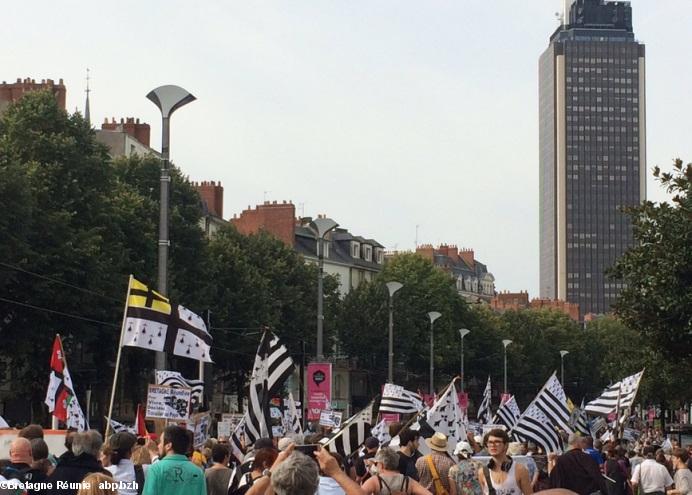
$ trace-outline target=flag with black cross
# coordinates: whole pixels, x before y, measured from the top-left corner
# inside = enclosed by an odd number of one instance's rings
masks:
[[[212,362],[210,351],[212,339],[202,318],[181,305],[173,304],[168,299],[134,278],[130,276],[121,342],[121,346],[132,346],[157,351],[169,352],[175,355],[206,362]]]

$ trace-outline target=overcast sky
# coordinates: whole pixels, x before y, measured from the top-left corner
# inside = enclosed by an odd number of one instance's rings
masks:
[[[98,126],[105,117],[138,117],[152,125],[152,147],[160,147],[160,113],[144,96],[160,84],[178,84],[193,93],[199,100],[178,111],[172,119],[171,157],[194,180],[221,180],[225,189],[224,217],[266,200],[293,200],[299,215],[327,214],[355,234],[375,238],[389,249],[413,249],[417,230],[419,243],[452,243],[473,249],[495,276],[497,290],[529,290],[531,296],[538,296],[538,167],[537,62],[557,24],[554,13],[562,10],[562,0],[422,0],[204,1],[141,1],[94,2],[67,0],[60,2],[16,2],[3,11],[1,80],[12,81],[19,77],[64,79],[68,89],[68,110],[83,109],[86,67],[92,71],[91,121]],[[692,162],[692,61],[690,57],[692,4],[689,0],[632,0],[636,38],[646,44],[648,165],[668,165],[675,156]],[[648,198],[658,200],[666,197],[651,179]]]

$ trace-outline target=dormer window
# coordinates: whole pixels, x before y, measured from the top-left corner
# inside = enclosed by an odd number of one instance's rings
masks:
[[[360,258],[360,244],[357,242],[351,242],[351,256],[354,258]]]
[[[364,245],[363,248],[363,259],[366,261],[372,261],[372,247],[368,245]]]
[[[384,256],[384,254],[383,249],[379,248],[376,248],[375,253],[376,251],[376,263],[379,264],[383,264]]]

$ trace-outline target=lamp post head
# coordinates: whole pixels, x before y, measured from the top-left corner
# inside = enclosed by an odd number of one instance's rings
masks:
[[[459,329],[460,336],[463,341],[464,337],[470,333],[470,330],[463,328],[461,329]]]
[[[513,341],[508,339],[504,339],[506,340],[502,340],[503,345],[505,349],[509,344],[513,343]]]
[[[385,284],[388,290],[390,298],[391,297],[397,292],[397,291],[403,287],[403,284],[399,282],[395,281],[390,281]]]
[[[570,351],[563,350],[559,351],[561,358],[562,358],[566,355],[570,353],[568,352]]]
[[[153,90],[147,94],[147,98],[153,102],[160,110],[163,118],[169,118],[175,110],[197,99],[193,95],[181,87],[173,85],[164,85]]]
[[[338,223],[333,220],[329,218],[320,218],[315,219],[310,222],[309,227],[312,232],[315,233],[318,239],[323,238],[330,231],[337,227],[338,227]]]
[[[431,324],[442,315],[440,313],[436,311],[432,311],[428,313],[427,314],[430,320]]]

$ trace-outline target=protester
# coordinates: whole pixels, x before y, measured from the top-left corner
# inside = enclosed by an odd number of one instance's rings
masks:
[[[639,449],[629,450],[628,454],[630,465],[631,470],[633,471],[644,459],[640,454],[641,451]]]
[[[675,471],[674,479],[675,489],[668,491],[668,495],[688,495],[692,494],[692,473],[687,465],[689,458],[688,451],[678,448],[673,450],[672,456],[672,460]]]
[[[449,470],[450,490],[450,495],[483,495],[483,489],[481,485],[478,473],[482,466],[478,462],[471,459],[473,449],[468,442],[459,442],[455,448],[454,453],[459,458],[459,462]]]
[[[31,463],[33,462],[31,444],[29,440],[23,437],[17,437],[11,442],[9,451],[10,457],[10,462],[5,465],[0,472],[7,480],[14,479],[24,482],[27,481],[27,477],[28,473],[31,469]]]
[[[54,468],[53,464],[49,461],[49,450],[48,446],[43,438],[34,438],[31,442],[32,457],[33,461],[31,465],[32,469],[40,473],[39,479],[44,480],[53,472]]]
[[[669,474],[672,474],[673,470],[673,468],[672,464],[667,458],[665,454],[663,449],[659,449],[656,451],[655,458],[656,462],[660,464],[666,468]]]
[[[25,438],[30,441],[37,439],[44,439],[44,431],[42,426],[37,424],[30,424],[20,430],[17,437]]]
[[[243,495],[252,487],[255,481],[266,474],[265,471],[270,469],[278,456],[278,451],[272,447],[266,447],[255,451],[252,463],[252,469],[250,472],[243,474],[236,486],[229,492],[232,495]],[[293,449],[290,446],[285,452]]]
[[[117,491],[112,488],[105,488],[113,485],[114,480],[110,477],[100,473],[92,473],[87,475],[82,482],[82,486],[78,490],[77,495],[117,495]]]
[[[294,447],[293,445],[279,455],[270,470],[256,482],[254,486],[248,491],[247,495],[264,495],[270,486],[276,495],[314,495],[319,483],[317,465],[313,459],[299,452],[294,452]],[[321,470],[325,475],[334,479],[344,491],[345,495],[366,495],[358,484],[351,479],[341,470],[336,459],[325,449],[319,448],[314,454]]]
[[[641,486],[641,493],[648,494],[655,494],[660,495],[665,493],[672,485],[673,481],[666,467],[656,462],[654,458],[656,450],[655,446],[647,446],[644,450],[644,454],[645,460],[634,469],[631,480],[632,486],[634,491]]]
[[[142,493],[145,480],[144,471],[142,467],[134,464],[131,459],[132,451],[137,439],[133,434],[126,432],[112,434],[108,440],[108,445],[112,452],[110,457],[111,465],[105,468],[111,473],[114,480],[125,483],[128,488],[123,488],[118,490],[118,495],[138,495]],[[130,488],[128,487],[136,486],[136,488]]]
[[[147,440],[144,446],[149,452],[151,460],[150,464],[156,463],[159,459],[159,452],[158,445],[155,441],[151,439],[147,439]]]
[[[252,470],[253,462],[255,456],[255,452],[265,448],[275,449],[272,439],[268,438],[260,438],[255,441],[253,446],[247,451],[243,459],[241,466],[241,473],[246,474]]]
[[[212,466],[205,471],[206,485],[208,495],[227,495],[229,486],[231,481],[231,476],[233,472],[228,466],[230,458],[230,451],[227,445],[219,444],[215,444],[212,448]]]
[[[362,489],[368,494],[387,495],[398,493],[420,495],[430,495],[429,491],[421,486],[417,481],[403,474],[398,471],[399,461],[398,455],[392,448],[384,447],[377,452],[374,458],[374,475],[370,478],[362,485]]]
[[[345,493],[343,489],[331,476],[327,476],[320,468],[318,489],[315,495],[344,495]],[[329,455],[335,458],[338,466],[342,471],[345,471],[345,467],[343,458],[340,454],[326,450]]]
[[[364,447],[364,455],[356,460],[355,464],[356,480],[361,483],[368,479],[370,474],[368,470],[369,460],[373,459],[380,445],[380,443],[378,439],[374,437],[369,437],[365,440]]]
[[[606,481],[607,495],[627,495],[627,482],[628,478],[627,473],[619,462],[618,456],[615,448],[610,447],[606,452],[606,459],[604,463],[604,472],[606,476]]]
[[[144,445],[138,445],[134,447],[132,454],[131,459],[134,465],[139,466],[143,466],[143,470],[146,475],[147,467],[152,464],[152,460],[150,452],[148,448]]]
[[[190,446],[190,440],[186,430],[178,426],[167,426],[160,437],[159,450],[159,460],[148,469],[143,491],[143,495],[206,495],[206,484],[204,474],[201,469],[194,465],[186,456]]]
[[[600,440],[596,442],[597,448],[594,448],[594,438],[590,436],[586,436],[584,439],[584,452],[591,456],[600,468],[604,463],[604,459],[600,451],[601,445]]]
[[[416,462],[420,455],[418,451],[419,446],[420,432],[409,429],[399,432],[399,458],[398,471],[402,474],[408,476],[417,481],[419,479],[416,467]]]
[[[431,454],[419,458],[416,462],[416,467],[418,474],[420,484],[426,489],[435,495],[439,495],[450,490],[449,477],[449,469],[456,464],[448,453],[448,443],[447,436],[439,432],[435,432],[431,437],[425,440],[426,445],[431,449]]]
[[[49,493],[56,495],[75,495],[79,488],[79,483],[90,473],[100,473],[110,476],[110,472],[103,468],[97,458],[101,449],[103,442],[100,432],[93,430],[71,434],[71,440],[72,456],[61,457],[54,471],[46,480],[54,486]],[[57,486],[58,481],[67,483],[67,488],[62,489]]]
[[[553,468],[550,472],[550,488],[563,488],[571,490],[581,495],[588,495],[599,491],[604,494],[608,493],[597,462],[594,457],[582,450],[584,446],[584,439],[578,434],[571,434],[568,438],[568,451],[557,457]]]
[[[495,492],[505,495],[529,495],[533,493],[529,478],[529,473],[527,468],[507,455],[510,438],[506,431],[502,429],[492,429],[485,435],[483,443],[492,458],[484,468],[479,471],[479,480],[487,493],[491,485]]]
[[[509,457],[518,456],[526,456],[523,463],[527,469],[529,474],[529,481],[533,490],[535,491],[535,487],[539,477],[539,470],[536,462],[532,456],[527,456],[528,451],[526,444],[519,442],[510,442],[507,453]]]

